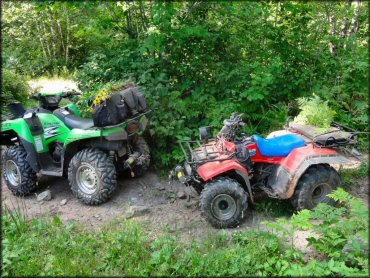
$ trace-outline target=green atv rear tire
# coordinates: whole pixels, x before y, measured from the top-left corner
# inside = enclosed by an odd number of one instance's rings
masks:
[[[208,183],[201,193],[200,200],[201,210],[202,214],[213,227],[220,228],[231,228],[236,226],[241,223],[241,222],[245,216],[248,205],[248,196],[244,189],[237,181],[227,177],[220,177]]]
[[[320,203],[325,203],[331,205],[335,205],[335,201],[326,195],[333,191],[340,186],[341,182],[340,176],[337,171],[328,165],[316,165],[309,168],[303,175],[300,179],[295,190],[295,192],[291,200],[292,205],[296,210],[311,209]]]
[[[31,193],[36,189],[37,185],[37,178],[36,173],[30,166],[26,159],[27,154],[24,148],[20,146],[12,146],[7,149],[4,154],[3,159],[3,177],[8,187],[14,195],[21,196],[29,195]]]
[[[100,150],[88,148],[80,151],[73,157],[69,165],[68,172],[68,177],[72,191],[76,197],[88,205],[98,205],[104,203],[110,198],[111,198],[116,188],[117,183],[116,176],[116,170],[113,163],[106,153]]]

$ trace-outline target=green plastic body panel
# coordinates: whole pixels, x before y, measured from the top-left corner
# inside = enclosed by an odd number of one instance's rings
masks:
[[[4,132],[12,130],[24,139],[30,142],[34,143],[34,139],[28,126],[26,122],[23,118],[16,118],[18,119],[11,120],[7,120],[1,123],[1,132]]]
[[[40,95],[43,96],[62,96],[63,92],[41,92]]]
[[[148,119],[145,115],[141,115],[135,119],[131,119],[118,125],[101,128],[80,129],[76,128],[71,130],[57,117],[53,114],[45,113],[37,113],[43,127],[44,131],[43,135],[33,136],[27,123],[22,117],[17,119],[4,121],[1,126],[1,131],[4,132],[11,130],[15,132],[21,137],[34,145],[37,152],[41,153],[49,151],[49,145],[55,141],[59,141],[63,143],[66,150],[69,144],[81,140],[96,138],[106,137],[111,134],[118,133],[122,133],[122,131],[126,131],[131,124],[136,124],[137,128],[134,133],[141,133],[145,130]],[[41,137],[42,147],[40,144],[40,136]],[[36,144],[36,139],[39,141]]]
[[[55,115],[46,113],[38,113],[37,115],[39,118],[41,122],[44,129],[44,136],[43,140],[44,150],[43,152],[49,151],[49,147],[48,147],[51,143],[56,141],[65,142],[66,139],[71,130],[57,117]]]

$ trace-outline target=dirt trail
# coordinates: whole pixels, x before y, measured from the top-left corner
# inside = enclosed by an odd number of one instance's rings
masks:
[[[2,202],[12,210],[19,209],[30,218],[37,217],[45,214],[58,215],[65,224],[71,221],[82,222],[87,229],[97,229],[113,221],[124,221],[125,217],[131,206],[145,206],[149,208],[149,212],[141,216],[134,217],[136,221],[141,222],[153,238],[166,231],[176,234],[184,241],[195,239],[201,240],[212,234],[216,234],[221,231],[213,228],[201,217],[199,205],[199,197],[193,189],[184,186],[177,182],[170,184],[160,179],[154,172],[150,171],[140,178],[133,178],[119,177],[116,193],[108,202],[99,206],[88,206],[79,201],[74,197],[66,179],[53,177],[39,176],[39,185],[36,194],[48,189],[52,192],[52,200],[39,203],[35,195],[28,196],[23,198],[13,196],[3,181],[2,184]],[[261,223],[266,220],[274,220],[274,218],[256,210],[253,206],[249,206],[246,219],[241,226],[235,229],[227,229],[227,233],[254,228],[265,229]],[[307,245],[307,231],[300,231],[295,234],[294,246],[311,256],[314,252]],[[350,190],[353,195],[358,195],[364,199],[368,199],[368,179],[363,179],[361,186],[357,185]],[[178,195],[179,191],[185,192],[186,198],[181,200]],[[63,199],[68,199],[65,205],[60,204]]]
[[[116,194],[106,203],[99,206],[88,206],[77,200],[73,195],[67,180],[62,178],[48,177],[43,176],[39,178],[39,185],[36,194],[38,194],[49,188],[52,194],[52,199],[41,203],[37,202],[36,195],[33,195],[22,198],[13,196],[3,181],[2,184],[2,198],[3,204],[7,205],[10,209],[19,209],[25,212],[29,218],[37,217],[46,213],[54,215],[59,215],[62,221],[66,223],[73,220],[82,221],[88,227],[97,228],[114,220],[124,219],[125,215],[132,205],[137,206],[147,206],[151,212],[141,216],[135,217],[135,220],[143,222],[148,231],[159,233],[166,229],[171,232],[181,232],[186,237],[192,238],[211,233],[217,233],[219,230],[213,228],[200,216],[199,201],[199,197],[192,188],[187,188],[176,182],[169,184],[161,179],[153,172],[148,172],[143,177],[137,178],[131,178],[119,177]],[[263,215],[263,213],[252,210],[248,210],[247,219],[239,229],[245,229],[249,227],[258,225],[261,221],[269,219]],[[187,196],[184,200],[177,197],[179,191],[184,191]],[[60,204],[63,199],[68,199],[65,205]]]

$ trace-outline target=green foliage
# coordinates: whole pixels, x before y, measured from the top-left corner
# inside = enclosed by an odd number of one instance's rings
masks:
[[[290,202],[286,200],[270,199],[265,199],[257,203],[255,208],[256,210],[264,213],[264,215],[268,216],[279,217],[286,216],[290,216],[292,215],[294,210]]]
[[[340,172],[341,177],[342,179],[342,183],[346,186],[348,186],[354,183],[354,181],[362,178],[363,179],[369,176],[369,164],[366,162],[362,162],[360,166],[360,167],[353,169],[342,169]]]
[[[277,233],[250,229],[229,234],[224,230],[205,238],[201,243],[197,241],[185,242],[165,232],[155,238],[134,221],[115,222],[110,223],[95,232],[75,223],[64,224],[58,216],[35,219],[26,221],[24,217],[16,217],[8,212],[3,215],[3,237],[2,241],[3,259],[3,275],[8,276],[63,275],[70,276],[113,275],[168,276],[172,275],[187,276],[230,276],[257,276],[306,276],[308,272],[320,275],[334,275],[355,276],[368,274],[367,250],[367,220],[364,208],[352,197],[340,189],[332,194],[333,198],[343,203],[345,207],[337,208],[321,205],[313,211],[305,210],[293,216],[291,220],[281,219],[274,224],[269,221],[268,226],[275,229]],[[318,239],[309,239],[314,248],[328,257],[321,260],[314,259],[308,262],[303,259],[303,254],[292,246],[286,245],[286,240],[298,229],[313,229],[318,236]],[[283,238],[278,237],[280,231]]]
[[[329,128],[333,120],[336,113],[335,111],[331,109],[328,105],[328,101],[322,101],[317,95],[313,95],[313,97],[309,98],[302,98],[298,99],[300,113],[294,118],[294,122],[298,124],[307,125],[311,125],[323,128]]]
[[[296,271],[295,273],[302,275],[309,269],[316,269],[325,276],[331,273],[339,273],[343,275],[365,275],[368,271],[368,234],[369,230],[368,217],[368,210],[361,200],[353,197],[343,189],[339,188],[328,196],[332,198],[341,206],[335,207],[320,203],[313,211],[305,210],[301,211],[291,217],[291,221],[281,218],[274,222],[265,222],[266,226],[273,229],[280,234],[286,239],[291,239],[293,247],[293,235],[296,230],[311,230],[315,234],[307,239],[312,246],[321,254],[329,260],[325,262],[318,262],[314,260],[302,268],[300,266],[294,265],[291,271]]]
[[[2,111],[7,111],[6,105],[12,102],[17,101],[22,102],[20,103],[26,104],[30,89],[24,77],[18,74],[13,71],[7,69],[3,69],[3,73],[1,97],[1,107]]]
[[[244,132],[266,134],[275,129],[281,129],[288,116],[297,116],[296,99],[301,97],[310,98],[314,93],[321,98],[324,112],[334,110],[336,114],[310,116],[308,120],[315,124],[327,123],[334,115],[334,120],[368,132],[367,112],[368,108],[368,70],[366,60],[368,56],[368,3],[360,2],[359,6],[337,2],[308,3],[294,2],[210,2],[206,1],[168,2],[139,1],[127,2],[61,2],[5,2],[3,6],[4,67],[31,76],[75,73],[80,87],[86,94],[80,103],[81,108],[88,109],[87,100],[108,83],[132,79],[143,89],[154,112],[147,138],[153,150],[154,165],[159,168],[169,168],[184,159],[176,141],[196,137],[199,126],[212,124],[217,129],[221,128],[222,121],[235,111],[246,114],[246,126]],[[360,141],[367,145],[368,138],[363,137]]]
[[[322,252],[332,259],[340,260],[360,269],[368,269],[368,234],[369,230],[368,223],[368,210],[361,200],[353,197],[342,189],[340,188],[328,196],[330,196],[342,206],[335,208],[322,204],[313,212],[313,218],[323,220],[323,224],[314,226],[314,231],[319,234],[319,238],[308,238],[309,241],[317,250]]]

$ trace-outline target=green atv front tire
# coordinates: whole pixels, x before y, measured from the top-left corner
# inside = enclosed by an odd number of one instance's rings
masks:
[[[27,154],[24,148],[20,146],[12,146],[7,149],[4,154],[3,159],[3,177],[8,187],[14,195],[21,196],[29,195],[31,193],[36,189],[37,185],[37,178],[36,173],[30,166],[26,159]]]
[[[296,210],[311,209],[318,205],[320,203],[325,203],[331,205],[335,205],[335,201],[326,195],[328,195],[333,191],[340,186],[341,182],[340,176],[336,170],[328,165],[316,165],[309,168],[303,175],[300,179],[295,190],[295,192],[291,200],[293,206]]]
[[[205,217],[210,224],[216,228],[229,228],[236,227],[244,219],[248,204],[248,196],[244,189],[237,181],[227,177],[220,177],[206,184],[206,186],[201,193],[200,200],[201,210],[203,217]]]
[[[100,150],[88,148],[80,151],[73,157],[69,165],[68,172],[68,178],[72,190],[75,196],[87,205],[98,205],[104,203],[110,198],[111,198],[116,188],[117,183],[116,176],[116,170],[113,163],[106,153]]]

